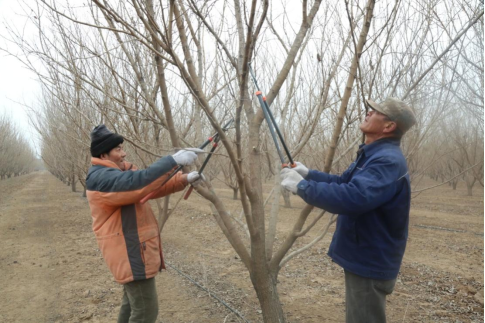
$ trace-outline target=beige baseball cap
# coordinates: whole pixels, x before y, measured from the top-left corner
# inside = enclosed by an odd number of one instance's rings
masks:
[[[408,131],[416,122],[416,118],[413,109],[400,100],[395,98],[389,97],[382,103],[378,104],[370,99],[366,100],[367,104],[373,109],[385,115],[392,121],[396,122],[398,128],[404,133]]]

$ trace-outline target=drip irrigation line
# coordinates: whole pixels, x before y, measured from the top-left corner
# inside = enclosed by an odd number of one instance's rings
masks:
[[[165,264],[172,268],[173,269],[186,278],[198,287],[203,290],[207,292],[212,297],[222,304],[223,305],[232,312],[242,319],[242,320],[247,323],[251,323],[243,317],[237,310],[231,307],[219,297],[203,286],[199,284],[199,283],[189,276],[175,267],[169,263],[165,261]]]
[[[414,226],[428,229],[440,230],[445,231],[463,233],[471,233],[475,235],[481,236],[485,235],[482,233],[478,233],[472,232],[465,230],[452,229],[441,227],[434,226],[422,225],[415,224]]]

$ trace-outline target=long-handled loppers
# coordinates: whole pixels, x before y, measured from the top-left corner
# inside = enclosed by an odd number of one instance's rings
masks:
[[[201,174],[203,169],[214,152],[216,147],[219,140],[219,133],[216,133],[209,138],[198,148],[203,149],[210,143],[213,142],[213,147],[210,152],[198,173]],[[178,166],[161,185],[162,186],[168,182],[173,176],[183,168],[183,166]],[[151,192],[143,198],[143,199],[139,202],[143,204],[147,202],[150,198],[154,196],[155,192]],[[223,126],[222,131],[226,131],[232,123],[234,119],[232,119]],[[193,189],[193,186],[191,186],[185,195],[183,199],[187,199]]]
[[[253,81],[257,90],[255,94],[258,98],[272,137],[283,168],[291,167],[292,168],[296,166],[286,145],[283,137],[276,122],[270,109],[266,101],[266,97],[263,96],[261,91],[259,87],[255,76],[250,64],[248,64],[250,73]],[[276,137],[275,130],[284,149],[289,160],[289,164],[286,163],[282,152],[279,145],[278,140]]]
[[[215,151],[218,146],[218,143],[220,139],[219,132],[212,137],[213,139],[213,146],[198,172],[201,176],[204,169]],[[189,188],[184,196],[184,199],[187,200],[192,192],[194,187],[194,186],[190,185],[192,186]],[[231,119],[222,129],[223,131],[227,131],[227,130],[233,121],[233,119]]]

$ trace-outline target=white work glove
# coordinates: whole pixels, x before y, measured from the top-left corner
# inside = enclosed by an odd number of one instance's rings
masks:
[[[205,176],[197,171],[193,171],[187,174],[187,179],[188,183],[195,187],[197,187],[203,181],[205,181]]]
[[[304,165],[300,162],[295,162],[296,166],[297,167],[291,168],[296,171],[304,178],[306,178],[309,172],[309,169]]]
[[[197,158],[197,154],[204,153],[205,153],[205,151],[201,149],[195,148],[188,148],[180,150],[179,151],[172,155],[172,156],[177,164],[183,166],[188,166],[194,164]]]
[[[283,169],[282,169],[280,173],[281,181],[281,186],[282,186],[287,190],[293,193],[294,194],[296,194],[298,189],[297,186],[300,181],[304,179],[298,172],[293,169],[285,168]]]

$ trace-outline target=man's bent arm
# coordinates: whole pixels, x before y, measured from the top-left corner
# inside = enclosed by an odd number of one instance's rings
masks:
[[[304,178],[309,181],[311,181],[310,180],[315,182],[336,183],[341,183],[341,176],[330,174],[316,170],[309,170],[308,175]]]
[[[399,168],[395,163],[387,159],[377,160],[367,167],[359,171],[349,183],[329,182],[318,182],[311,180],[303,180],[298,183],[298,195],[309,204],[326,210],[332,213],[351,215],[356,215],[365,213],[380,206],[394,196],[398,188]]]
[[[177,164],[171,156],[165,156],[154,163],[144,170],[130,171],[123,171],[113,168],[106,168],[98,171],[87,179],[87,190],[96,192],[97,198],[102,200],[103,203],[108,206],[119,206],[133,204],[137,202],[152,191],[158,189],[170,172]]]

